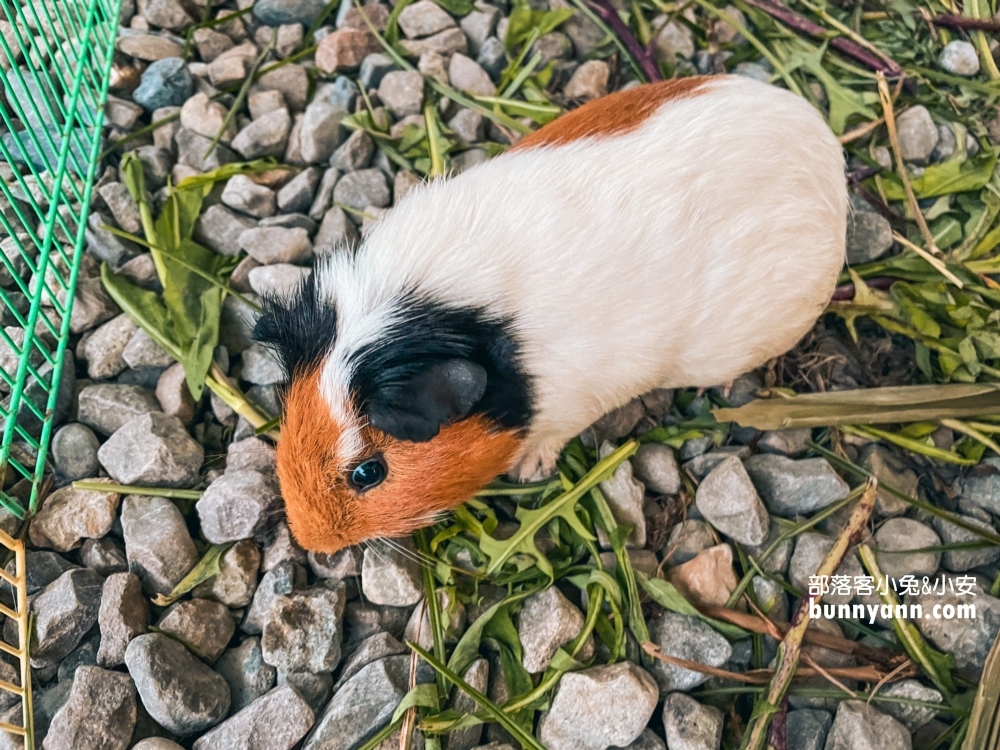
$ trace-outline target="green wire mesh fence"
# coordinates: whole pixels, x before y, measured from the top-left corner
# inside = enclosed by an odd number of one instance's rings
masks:
[[[3,424],[0,462],[4,474],[0,505],[22,520],[36,510],[52,427],[68,407],[75,379],[72,357],[66,354],[74,292],[84,241],[92,189],[102,147],[101,133],[121,0],[0,0],[0,227],[0,418]]]

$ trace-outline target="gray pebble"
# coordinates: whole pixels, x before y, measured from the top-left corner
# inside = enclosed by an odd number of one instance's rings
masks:
[[[630,662],[626,661],[610,665],[596,666],[565,674],[554,691],[549,710],[539,719],[538,738],[549,750],[604,750],[611,745],[627,745],[640,736],[654,711],[659,697],[656,683],[644,669]]]
[[[315,727],[303,746],[303,750],[349,750],[358,746],[389,722],[393,712],[402,698],[408,691],[410,656],[390,656],[367,665],[351,678],[336,692],[324,711],[318,718]]]
[[[703,521],[689,518],[677,524],[673,528],[666,544],[662,550],[664,557],[670,566],[680,565],[693,559],[702,551],[715,545],[716,541],[709,526]]]
[[[286,213],[294,213],[308,211],[313,203],[313,199],[321,174],[318,168],[311,167],[302,171],[280,189],[277,195],[277,204],[279,211]]]
[[[194,598],[175,603],[164,612],[156,625],[158,631],[170,636],[187,646],[189,650],[209,663],[213,663],[222,654],[235,632],[235,624],[226,606],[206,599]]]
[[[132,573],[123,572],[113,574],[105,580],[102,591],[98,620],[101,634],[100,647],[96,657],[96,663],[104,667],[114,667],[124,663],[125,652],[129,642],[134,638],[147,632],[150,618],[148,604],[143,596],[141,584],[138,578]]]
[[[302,264],[312,258],[312,247],[307,230],[300,228],[290,228],[275,226],[262,226],[244,230],[239,237],[239,246],[258,262],[264,265],[279,263]]]
[[[124,550],[120,543],[110,536],[99,539],[88,539],[83,542],[79,552],[79,559],[84,566],[92,569],[104,577],[116,573],[128,571],[128,565]]]
[[[912,552],[908,551],[929,547],[941,546],[941,539],[931,528],[917,521],[907,518],[891,518],[881,525],[874,535],[873,543],[876,559],[883,574],[890,577],[896,578],[906,575],[929,576],[936,572],[941,560],[941,552]]]
[[[760,545],[767,538],[770,518],[739,458],[728,457],[712,470],[699,485],[696,494],[696,504],[702,515],[720,531],[739,542],[750,545]]]
[[[273,477],[253,471],[229,471],[208,487],[195,505],[201,524],[202,532],[209,541],[218,544],[249,538],[262,534],[276,521],[281,513],[280,492],[277,483]]]
[[[788,712],[786,720],[786,735],[788,742],[788,747],[803,750],[823,750],[833,718],[829,712],[816,709],[801,709]],[[885,693],[885,688],[880,692]]]
[[[244,632],[252,634],[261,634],[271,604],[276,597],[290,594],[294,591],[305,586],[306,580],[306,573],[302,566],[292,562],[286,562],[265,573],[258,585],[250,607],[247,612],[241,627]]]
[[[963,572],[979,567],[990,565],[1000,560],[1000,550],[993,545],[979,549],[950,550],[943,553],[942,562],[945,569],[955,572]],[[982,537],[944,519],[934,518],[932,522],[934,529],[940,537],[943,545],[950,545],[982,541]],[[962,515],[962,520],[989,534],[997,533],[992,525],[978,518]]]
[[[921,164],[926,164],[938,142],[939,135],[937,127],[933,121],[927,108],[922,105],[917,105],[906,110],[896,118],[899,143],[901,155],[905,161]]]
[[[267,266],[262,266],[251,269],[248,275],[248,280],[252,290],[259,295],[271,293],[281,296],[289,296],[309,275],[311,269],[289,264],[278,263]]]
[[[783,456],[768,454],[759,454],[746,459],[744,465],[768,509],[779,516],[793,517],[799,514],[808,514],[822,509],[846,496],[851,490],[844,480],[837,475],[825,459],[820,458],[793,460]]]
[[[271,750],[290,750],[306,735],[315,720],[313,710],[292,686],[280,686],[255,701],[218,726],[196,740],[192,750],[229,750],[233,748],[248,748],[259,747]]]
[[[148,111],[167,106],[181,106],[191,94],[193,82],[182,57],[172,57],[158,60],[150,64],[143,73],[140,86],[132,93],[133,100]]]
[[[665,611],[661,616],[649,622],[650,640],[668,655],[720,668],[732,656],[732,646],[727,640],[708,625],[695,617]],[[707,679],[706,675],[662,662],[656,661],[652,664],[651,670],[660,688],[661,694],[677,690],[687,691],[701,684]]]
[[[175,417],[157,412],[152,412],[134,418],[118,429],[98,451],[98,457],[104,467],[115,480],[123,484],[157,485],[171,487],[190,487],[196,482],[204,457],[204,448],[191,438],[181,421]]]
[[[172,733],[181,736],[188,736],[205,730],[224,719],[230,707],[230,697],[228,685],[223,678],[190,653],[183,645],[162,634],[153,633],[139,636],[131,641],[126,651],[125,661],[145,708],[156,722]]]
[[[932,720],[938,714],[933,708],[886,701],[877,704],[878,709],[893,717],[905,725],[910,732],[914,732]],[[907,679],[883,687],[879,692],[880,697],[893,698],[900,698],[927,703],[943,703],[943,697],[940,692],[932,688],[925,686],[916,679]]]
[[[238,712],[266,693],[276,684],[276,669],[264,661],[260,645],[260,639],[256,637],[246,638],[238,647],[226,650],[215,664],[215,669],[226,681],[230,688],[232,713]]]
[[[96,475],[99,468],[97,453],[100,443],[90,428],[81,423],[70,423],[58,429],[52,439],[50,447],[52,462],[59,475],[69,481],[82,479]]]
[[[46,662],[58,661],[68,655],[97,622],[103,583],[103,578],[93,571],[85,568],[74,568],[65,572],[39,592],[30,602],[30,610],[34,617],[34,628],[32,632],[31,655],[33,661]]]
[[[696,700],[680,692],[673,692],[665,698],[663,709],[663,721],[668,747],[672,750],[717,750],[720,746],[723,727],[723,713],[716,707],[703,705]]]
[[[324,9],[327,4],[322,0],[258,0],[253,5],[253,15],[268,26],[276,27],[285,24],[300,23],[307,26],[313,23]]]
[[[847,224],[847,263],[856,265],[865,263],[878,259],[890,250],[893,244],[892,227],[886,219],[869,206],[867,202],[851,193]]]
[[[341,145],[330,158],[330,165],[344,173],[366,168],[371,161],[375,151],[375,146],[370,136],[364,130],[355,130]]]
[[[229,256],[235,256],[239,254],[239,239],[242,232],[255,226],[255,222],[251,219],[238,213],[223,205],[216,204],[208,207],[199,217],[195,225],[193,236],[195,240],[218,253]]]
[[[315,247],[324,249],[317,253],[328,252],[337,246],[352,246],[356,244],[359,238],[357,227],[344,210],[338,207],[331,207],[325,214],[315,237]]]
[[[82,666],[75,673],[68,699],[53,717],[44,740],[43,749],[72,748],[76,750],[126,750],[136,721],[137,711],[135,687],[128,675],[99,668],[95,666]]]
[[[794,550],[789,562],[788,581],[802,592],[808,592],[810,576],[814,576],[827,553],[833,545],[833,540],[820,534],[812,532],[804,532],[797,537]],[[836,571],[834,575],[854,577],[864,575],[861,565],[854,553],[850,551]],[[848,604],[853,594],[847,593],[830,593],[824,595],[823,604]]]
[[[164,498],[137,496],[127,496],[122,503],[121,519],[126,553],[130,570],[138,576],[146,589],[152,592],[166,594],[194,567],[198,560],[198,554],[183,517],[173,502]]]
[[[642,481],[648,491],[658,494],[674,495],[678,493],[682,485],[676,458],[673,450],[667,445],[652,442],[641,445],[631,460],[637,478]]]
[[[383,77],[387,73],[397,69],[396,65],[389,56],[383,53],[372,53],[364,58],[361,64],[358,76],[359,83],[365,86],[366,90],[377,89]]]
[[[365,169],[346,174],[338,181],[334,189],[333,200],[337,203],[362,211],[368,206],[385,207],[389,205],[391,201],[390,189],[385,175],[379,169]]]
[[[828,734],[825,750],[910,750],[912,746],[910,734],[904,726],[896,720],[863,701],[847,700],[839,704],[833,723]]]
[[[276,211],[276,197],[274,192],[268,188],[257,184],[245,175],[236,175],[228,180],[221,196],[222,203],[237,211],[254,217],[261,218],[273,215]]]
[[[499,80],[506,63],[506,55],[503,43],[495,36],[487,39],[483,44],[476,58],[477,63],[490,75],[491,79],[495,82]]]
[[[121,314],[98,327],[83,346],[83,353],[86,360],[88,377],[94,380],[108,379],[121,373],[127,366],[123,358],[124,350],[136,330],[136,326],[126,314]]]
[[[159,410],[159,404],[154,394],[148,389],[133,385],[107,384],[97,384],[84,387],[80,392],[78,399],[78,421],[92,428],[100,435],[109,436],[122,427],[125,423],[138,416]]]
[[[345,602],[345,588],[341,582],[329,582],[300,591],[276,597],[269,608],[263,626],[261,645],[265,661],[283,671],[320,673],[332,671],[340,661],[343,634],[342,621]]]
[[[283,108],[263,115],[246,126],[234,137],[231,144],[233,149],[249,160],[270,156],[281,157],[284,153],[292,126],[291,117],[287,109]]]
[[[299,135],[302,161],[308,164],[317,164],[327,161],[342,140],[341,120],[349,114],[345,106],[333,102],[328,98],[317,97],[306,108]]]
[[[380,83],[378,90],[379,99],[385,104],[396,118],[400,118],[421,113],[424,90],[424,81],[422,76],[418,71],[392,71],[385,74]],[[434,4],[427,0],[422,0],[430,4]]]
[[[423,586],[419,566],[409,557],[385,545],[378,549],[367,547],[364,552],[362,571],[362,588],[366,598],[376,605],[409,606],[416,604],[423,597]],[[406,547],[410,547],[412,543],[408,540],[399,542]]]
[[[610,478],[601,482],[599,486],[617,523],[631,526],[632,530],[626,541],[627,546],[642,549],[646,543],[646,520],[643,511],[645,492],[643,485],[633,478],[633,465],[628,461],[623,461],[615,470]],[[602,459],[613,453],[616,447],[606,440],[601,446],[599,454]],[[602,529],[598,529],[602,546],[610,548],[610,543]]]
[[[967,41],[955,39],[946,45],[939,56],[939,62],[942,68],[952,74],[967,77],[976,76],[980,70],[980,61],[975,47]]]
[[[193,596],[206,598],[220,602],[228,607],[237,608],[245,607],[252,601],[257,585],[257,577],[261,561],[261,553],[256,543],[251,540],[241,540],[232,546],[220,557],[218,574],[200,584],[191,591]]]
[[[553,585],[544,590],[525,599],[518,619],[518,629],[523,651],[522,661],[525,669],[531,673],[540,673],[548,666],[558,649],[578,636],[584,625],[584,615]]]

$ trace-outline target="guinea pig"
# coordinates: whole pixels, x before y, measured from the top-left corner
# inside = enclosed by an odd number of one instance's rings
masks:
[[[829,301],[845,258],[847,197],[842,148],[822,117],[808,102],[785,90],[739,76],[681,78],[613,93],[564,114],[487,163],[411,191],[371,229],[355,251],[343,247],[317,260],[309,278],[288,297],[267,296],[253,335],[274,350],[287,375],[277,469],[291,530],[303,548],[330,553],[365,540],[406,535],[468,499],[499,474],[512,471],[523,481],[550,475],[563,445],[607,412],[652,389],[720,385],[788,350],[812,327]]]

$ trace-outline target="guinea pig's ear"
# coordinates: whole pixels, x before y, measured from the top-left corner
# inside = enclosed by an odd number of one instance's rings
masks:
[[[374,427],[398,439],[419,442],[428,441],[437,435],[441,427],[467,415],[484,394],[487,382],[487,373],[483,367],[465,359],[453,359],[437,363],[403,383],[381,388],[367,400],[367,412],[369,423]]]

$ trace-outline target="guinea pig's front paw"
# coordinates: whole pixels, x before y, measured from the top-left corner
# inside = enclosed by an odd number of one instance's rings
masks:
[[[524,483],[541,481],[551,477],[555,472],[556,464],[562,445],[554,446],[550,444],[544,444],[528,450],[518,462],[508,476],[517,482]]]

